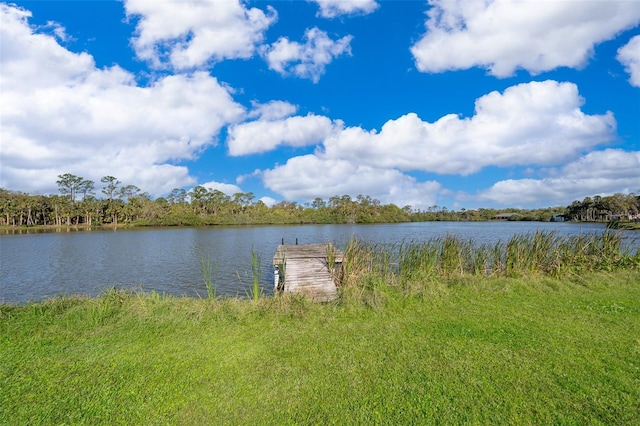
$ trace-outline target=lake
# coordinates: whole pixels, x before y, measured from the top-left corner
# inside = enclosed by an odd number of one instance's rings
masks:
[[[59,295],[84,294],[94,296],[111,287],[142,290],[178,295],[207,297],[201,269],[201,258],[210,259],[214,267],[214,283],[218,295],[248,296],[252,285],[251,256],[253,248],[261,260],[261,282],[266,295],[272,293],[273,273],[271,261],[278,245],[283,239],[286,244],[332,242],[342,249],[352,236],[367,241],[396,244],[406,241],[424,241],[449,234],[480,243],[493,243],[507,240],[513,235],[545,230],[567,235],[602,231],[606,228],[600,224],[546,223],[536,222],[426,222],[414,223],[362,225],[251,226],[243,227],[179,228],[155,228],[75,231],[64,229],[60,232],[44,232],[24,231],[20,234],[0,234],[0,303],[21,303],[29,301],[39,301]],[[624,236],[637,247],[639,233],[627,232]]]

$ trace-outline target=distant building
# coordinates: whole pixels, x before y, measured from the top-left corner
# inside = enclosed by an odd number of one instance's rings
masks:
[[[492,220],[508,220],[512,217],[516,215],[515,213],[502,213],[492,217]]]

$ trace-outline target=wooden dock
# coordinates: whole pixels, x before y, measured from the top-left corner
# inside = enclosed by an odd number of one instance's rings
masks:
[[[329,243],[327,244],[279,245],[273,259],[275,280],[274,284],[276,291],[281,291],[304,295],[312,300],[323,302],[335,300],[338,296],[336,287],[335,276],[343,260],[343,253]]]

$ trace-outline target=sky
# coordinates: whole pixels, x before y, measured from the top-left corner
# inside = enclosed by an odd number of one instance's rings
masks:
[[[189,190],[198,185],[228,193],[247,192],[269,205],[282,201],[305,203],[338,195],[367,195],[380,201],[422,210],[435,206],[456,209],[565,206],[586,196],[640,193],[640,0],[479,1],[471,0],[279,0],[275,1],[203,0],[39,1],[0,2],[0,188],[36,194],[58,194],[57,177],[67,172],[94,181],[100,197],[101,177],[110,176],[159,198],[177,187]]]

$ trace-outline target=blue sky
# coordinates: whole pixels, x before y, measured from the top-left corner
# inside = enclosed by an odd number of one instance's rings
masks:
[[[71,173],[96,181],[99,193],[100,177],[112,175],[155,196],[200,185],[228,193],[251,192],[268,205],[283,200],[302,203],[335,195],[368,195],[384,202],[421,209],[436,205],[451,209],[487,207],[541,207],[567,205],[586,196],[640,192],[640,1],[418,1],[342,0],[278,1],[201,0],[49,1],[0,2],[0,187],[28,193],[57,194],[57,175]]]

